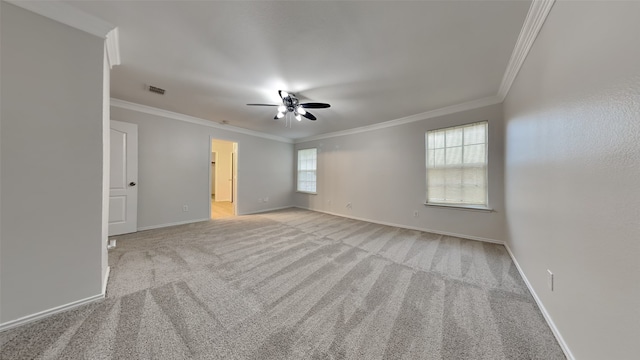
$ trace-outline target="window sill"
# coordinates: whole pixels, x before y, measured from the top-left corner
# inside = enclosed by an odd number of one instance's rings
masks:
[[[317,195],[317,192],[310,192],[297,190],[296,192],[298,193],[312,195]]]
[[[446,204],[430,203],[426,203],[423,205],[433,207],[446,208],[462,210],[471,211],[490,212],[494,212],[495,210],[494,209],[483,206],[477,205],[462,205]]]

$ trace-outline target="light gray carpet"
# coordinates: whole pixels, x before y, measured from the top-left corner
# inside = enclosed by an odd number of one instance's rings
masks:
[[[118,247],[109,254],[111,273],[106,300],[79,308],[0,334],[0,359],[546,359],[565,359],[562,352],[503,246],[362,222],[299,209],[289,209],[265,214],[238,217],[148,231],[118,237]]]

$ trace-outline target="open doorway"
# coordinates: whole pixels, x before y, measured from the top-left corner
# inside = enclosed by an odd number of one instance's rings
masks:
[[[238,143],[212,138],[211,143],[210,156],[211,160],[210,171],[210,215],[212,219],[215,219],[234,216],[237,214],[237,153]]]

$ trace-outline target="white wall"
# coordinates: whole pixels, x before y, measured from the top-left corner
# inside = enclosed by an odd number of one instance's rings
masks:
[[[102,160],[102,172],[103,176],[102,181],[102,226],[101,230],[102,250],[102,288],[105,293],[108,279],[108,252],[107,247],[109,226],[108,222],[109,218],[110,174],[110,148],[111,144],[110,137],[111,133],[110,124],[110,67],[108,61],[107,52],[105,43],[105,49],[103,59],[103,68],[102,117],[102,149],[103,153]]]
[[[2,219],[0,271],[1,286],[0,323],[4,324],[20,318],[101,294],[102,272],[102,214],[103,160],[102,105],[104,40],[1,1],[1,99],[1,194],[0,215]]]
[[[217,158],[216,160],[215,185],[216,187],[215,192],[216,194],[215,201],[231,201],[232,197],[232,172],[232,162],[233,144],[232,142],[216,140],[212,140],[212,148],[215,153]]]
[[[471,238],[504,241],[504,233],[502,111],[501,104],[481,108],[373,131],[299,143],[295,149],[318,147],[318,174],[317,195],[295,193],[295,204],[301,207],[353,217],[442,233],[455,234]],[[483,212],[428,206],[424,205],[426,198],[425,135],[428,130],[475,122],[489,120],[489,204],[496,212]],[[419,212],[419,217],[413,217],[414,210]],[[346,203],[352,203],[352,209],[346,207]]]
[[[111,119],[139,124],[139,162],[138,228],[156,227],[176,223],[209,219],[210,187],[209,178],[210,164],[209,159],[211,148],[210,136],[238,143],[238,211],[239,215],[292,205],[293,172],[292,167],[293,159],[292,144],[190,123],[113,106],[111,110]],[[269,197],[269,203],[259,202],[258,198]],[[189,206],[189,212],[181,211],[185,204]]]
[[[529,280],[576,359],[637,359],[640,353],[640,210],[640,51],[637,37],[640,32],[640,2],[556,2],[505,102],[506,135],[506,200],[510,247]],[[551,269],[555,275],[555,289],[551,293],[546,284],[546,269]]]

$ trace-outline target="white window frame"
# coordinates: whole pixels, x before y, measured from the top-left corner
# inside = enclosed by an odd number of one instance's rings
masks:
[[[489,206],[489,176],[488,172],[489,166],[488,156],[489,144],[489,121],[481,121],[467,124],[429,130],[425,134],[425,142],[426,190],[426,200],[425,205],[430,206],[446,207],[451,208],[457,208],[469,210],[494,211]],[[446,135],[444,146],[431,149],[429,147],[429,134],[438,132],[475,126],[480,124],[485,124],[484,155],[484,169],[485,199],[484,203],[476,203],[464,202],[462,198],[459,202],[451,201],[436,201],[430,200],[429,191],[429,169],[434,167],[429,164],[430,151],[435,151],[435,149],[447,149],[446,140]],[[461,147],[461,159],[464,159],[465,141],[463,135],[462,144],[454,147]],[[464,169],[464,160],[457,168],[458,169]],[[436,168],[446,170],[448,166],[444,165]],[[454,166],[450,169],[457,169]],[[446,165],[446,157],[445,162]]]
[[[298,149],[296,155],[296,191],[301,193],[312,194],[317,194],[317,175],[318,153],[318,148],[306,148],[304,149]],[[301,170],[301,164],[302,166],[301,157],[301,152],[309,151],[314,150],[313,165],[313,169],[307,169]],[[313,183],[313,190],[309,189],[305,187],[301,189],[301,172],[305,172],[313,174],[313,181],[306,180],[305,183]]]

